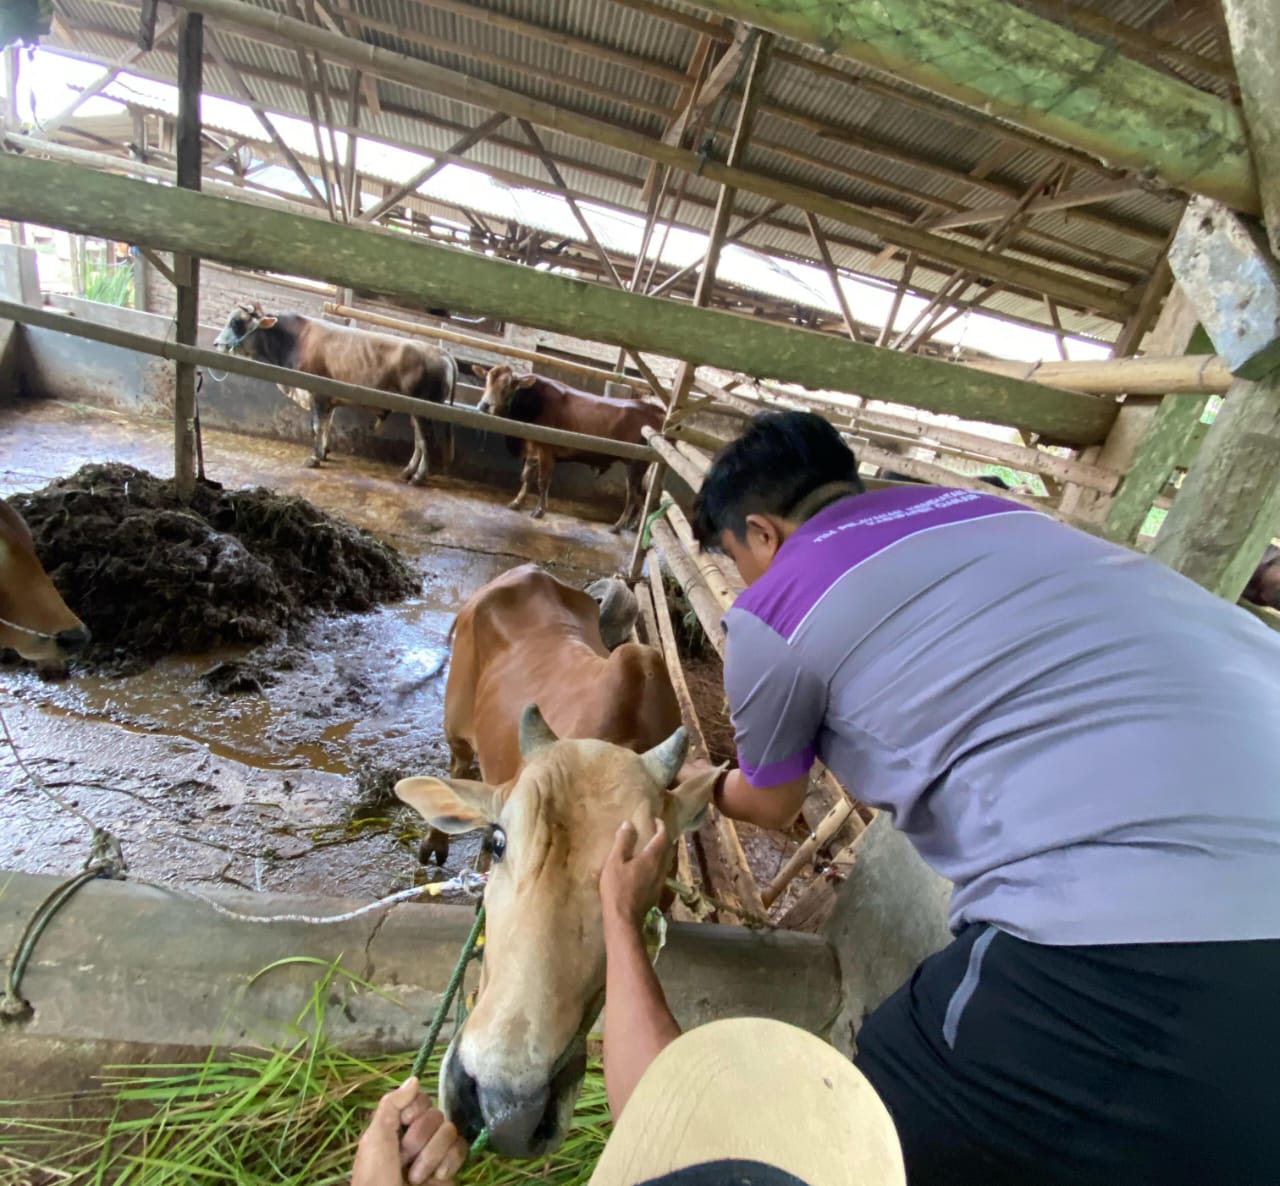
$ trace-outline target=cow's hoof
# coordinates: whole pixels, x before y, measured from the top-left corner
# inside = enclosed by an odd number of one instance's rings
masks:
[[[615,535],[619,534],[623,529],[623,524],[619,523],[615,523],[608,528],[608,532]]]
[[[533,519],[542,519],[546,512],[541,508],[533,510],[530,517]]]
[[[321,465],[321,461],[313,456],[307,459],[304,464],[306,468],[319,468]]]
[[[516,510],[521,510],[521,505],[520,500],[514,500],[506,504],[507,509]]]
[[[426,485],[428,481],[428,475],[424,474],[416,474],[410,477],[409,482],[412,485],[416,487],[422,487]]]

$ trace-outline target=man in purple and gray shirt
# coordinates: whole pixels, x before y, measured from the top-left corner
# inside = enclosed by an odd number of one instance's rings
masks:
[[[695,533],[703,546],[725,551],[749,586],[726,615],[725,680],[741,763],[717,787],[717,804],[730,817],[779,828],[795,820],[818,758],[859,798],[888,813],[930,866],[953,882],[952,941],[864,1023],[856,1062],[887,1104],[899,1129],[911,1185],[1182,1182],[1248,1184],[1280,1181],[1280,635],[1160,564],[994,495],[924,486],[864,493],[854,457],[827,421],[804,412],[761,415],[715,459],[696,501]]]

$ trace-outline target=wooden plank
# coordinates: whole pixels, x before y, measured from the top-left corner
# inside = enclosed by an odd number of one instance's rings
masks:
[[[81,318],[12,301],[0,300],[0,317],[152,355],[258,379],[268,383],[311,391],[357,406],[384,409],[471,428],[481,432],[500,432],[504,435],[574,448],[629,460],[653,461],[656,455],[646,446],[510,420],[495,423],[496,417],[462,405],[445,405],[271,365],[201,347],[186,346],[174,341],[131,332]]]
[[[1156,400],[1154,409],[1142,409],[1143,419],[1148,421],[1120,489],[1107,508],[1103,528],[1106,535],[1117,542],[1133,545],[1157,497],[1166,484],[1196,431],[1209,398],[1205,395],[1184,394]],[[1139,409],[1136,405],[1133,410],[1136,418]]]
[[[691,526],[682,510],[673,501],[666,511],[667,520],[684,550],[696,567],[700,576],[723,612],[731,608],[744,586],[731,562],[720,556],[700,549],[694,537]]]
[[[654,514],[661,496],[667,467],[660,461],[656,461],[647,470],[645,478],[645,495],[626,578],[633,583],[640,581],[649,540],[646,538],[650,517]]]
[[[1260,212],[1259,193],[1239,112],[1224,100],[1118,54],[1113,49],[1001,0],[844,0],[697,0],[697,7],[770,30],[776,34],[861,63],[878,71],[1080,150],[1114,166],[1152,173],[1174,187],[1210,195],[1247,212]],[[1260,41],[1258,55],[1273,69],[1274,39]],[[1263,110],[1263,118],[1272,119],[1272,107]]]
[[[713,894],[741,919],[746,911],[761,917],[766,913],[759,890],[751,873],[733,822],[711,804],[706,819],[697,832],[705,863],[706,879]],[[708,751],[683,672],[657,554],[651,551],[648,562],[650,586],[665,659],[690,737],[690,755],[706,759]]]
[[[198,250],[203,256],[231,264],[326,280],[336,285],[410,298],[428,307],[447,307],[731,370],[832,390],[896,401],[972,419],[1009,424],[1075,443],[1090,443],[1105,436],[1117,409],[1103,401],[999,376],[982,375],[939,361],[709,309],[697,309],[557,276],[488,257],[360,227],[245,205],[15,154],[0,154],[0,211],[9,217],[75,232],[118,238],[166,250]]]
[[[696,563],[684,550],[670,525],[664,520],[656,520],[652,526],[652,538],[684,592],[709,642],[723,661],[726,648],[726,636],[721,621],[724,611],[703,580]]]
[[[1015,286],[1050,294],[1065,304],[1124,318],[1131,304],[1124,293],[1106,285],[1078,279],[1059,270],[990,254],[789,182],[715,161],[634,130],[523,95],[387,49],[367,44],[239,0],[176,0],[178,6],[310,48],[333,61],[446,98],[531,121],[536,125],[611,147],[732,188],[782,202],[871,233],[885,240]]]

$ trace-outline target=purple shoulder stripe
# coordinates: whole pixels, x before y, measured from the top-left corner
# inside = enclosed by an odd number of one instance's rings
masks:
[[[753,614],[789,640],[817,603],[838,580],[855,567],[904,540],[924,532],[1009,513],[1039,514],[1033,509],[999,497],[968,490],[922,486],[881,490],[840,500],[810,519],[783,544],[768,571],[739,596],[734,607]]]

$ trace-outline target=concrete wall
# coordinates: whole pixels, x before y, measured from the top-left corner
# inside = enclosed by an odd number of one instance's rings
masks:
[[[466,906],[401,905],[331,926],[284,921],[263,925],[229,919],[179,892],[121,882],[95,881],[77,894],[42,935],[20,990],[35,1013],[0,1030],[0,1097],[14,1099],[81,1088],[106,1059],[129,1062],[200,1058],[211,1046],[236,1047],[294,1039],[289,1035],[325,965],[335,961],[373,986],[373,992],[335,978],[325,1024],[330,1040],[357,1049],[391,1052],[414,1050],[455,965],[474,915]],[[833,1015],[839,998],[838,967],[827,943],[816,936],[787,933],[760,934],[736,927],[673,923],[657,969],[675,1015],[686,1027],[729,1016],[771,1016],[820,1033]],[[0,951],[12,951],[29,917],[62,879],[0,871]],[[328,916],[365,904],[345,900],[220,891],[208,894],[228,908],[244,913]],[[273,967],[292,956],[313,961]]]
[[[879,813],[859,842],[857,856],[839,892],[834,913],[824,932],[841,962],[843,1006],[832,1033],[833,1042],[851,1056],[856,1050],[856,1033],[868,1015],[907,981],[921,962],[952,940],[946,921],[952,890],[951,883],[929,869],[903,834],[894,829],[887,813]]]

